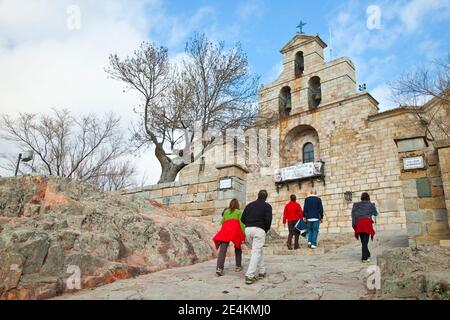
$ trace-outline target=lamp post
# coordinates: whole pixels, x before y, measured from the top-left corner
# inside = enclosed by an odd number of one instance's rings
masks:
[[[27,151],[23,153],[19,153],[18,158],[18,159],[15,172],[15,176],[17,176],[19,169],[20,162],[28,162],[32,160],[33,160],[33,151]]]

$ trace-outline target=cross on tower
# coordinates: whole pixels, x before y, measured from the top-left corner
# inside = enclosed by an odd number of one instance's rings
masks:
[[[303,27],[307,24],[301,20],[300,21],[300,22],[298,26],[296,28],[300,29],[299,30],[298,34],[299,33],[300,34],[304,34],[303,29]]]

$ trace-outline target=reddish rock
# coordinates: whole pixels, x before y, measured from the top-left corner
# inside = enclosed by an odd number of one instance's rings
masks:
[[[215,250],[211,239],[215,228],[208,222],[188,218],[181,212],[138,198],[128,197],[113,193],[107,194],[78,181],[58,178],[24,176],[17,178],[0,178],[0,198],[6,205],[0,206],[0,299],[47,299],[68,291],[67,280],[74,281],[74,277],[78,277],[82,288],[92,288],[119,280],[172,267],[183,266],[208,260],[215,256]]]

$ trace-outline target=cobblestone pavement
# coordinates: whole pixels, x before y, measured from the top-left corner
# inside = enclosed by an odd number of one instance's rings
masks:
[[[125,280],[91,290],[86,290],[73,294],[60,297],[57,299],[106,299],[121,300],[125,299],[150,300],[168,300],[172,299],[185,300],[224,300],[233,299],[237,300],[290,299],[303,299],[307,300],[326,299],[370,299],[371,295],[366,288],[367,269],[371,265],[376,265],[376,256],[388,248],[407,246],[407,239],[406,234],[399,232],[386,232],[378,234],[375,241],[370,243],[373,260],[371,264],[362,264],[360,260],[360,243],[356,241],[332,251],[321,255],[297,256],[266,256],[267,278],[249,286],[244,283],[244,271],[239,273],[234,272],[233,259],[227,258],[225,276],[219,278],[215,276],[215,260],[187,267],[166,270],[132,279]],[[244,266],[248,264],[248,255],[244,260]]]

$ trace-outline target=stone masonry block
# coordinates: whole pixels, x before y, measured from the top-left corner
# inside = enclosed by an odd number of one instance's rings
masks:
[[[405,214],[406,220],[407,222],[418,223],[429,222],[434,220],[434,217],[433,212],[429,211],[424,212],[420,211],[416,212],[406,212]]]
[[[431,197],[432,195],[431,183],[429,179],[427,178],[419,178],[421,179],[416,179],[417,193],[420,199],[421,198]]]
[[[165,197],[169,197],[173,195],[173,188],[166,188],[162,190],[162,196]]]
[[[448,221],[448,213],[447,209],[438,209],[434,211],[435,220],[438,221]]]
[[[428,234],[433,235],[447,235],[449,232],[449,228],[448,223],[444,222],[435,222],[428,224],[427,227]]]
[[[422,224],[418,223],[410,223],[408,224],[407,225],[407,232],[408,236],[413,237],[418,236],[422,234]]]
[[[404,203],[404,207],[406,211],[414,211],[418,210],[418,204],[416,199],[412,198],[408,199],[405,199]]]
[[[426,198],[418,199],[419,208],[422,209],[445,209],[446,207],[445,201],[444,197],[437,197],[435,198]]]
[[[395,199],[391,198],[393,199],[380,200],[380,212],[389,212],[398,211],[399,206],[398,205],[398,199]]]

